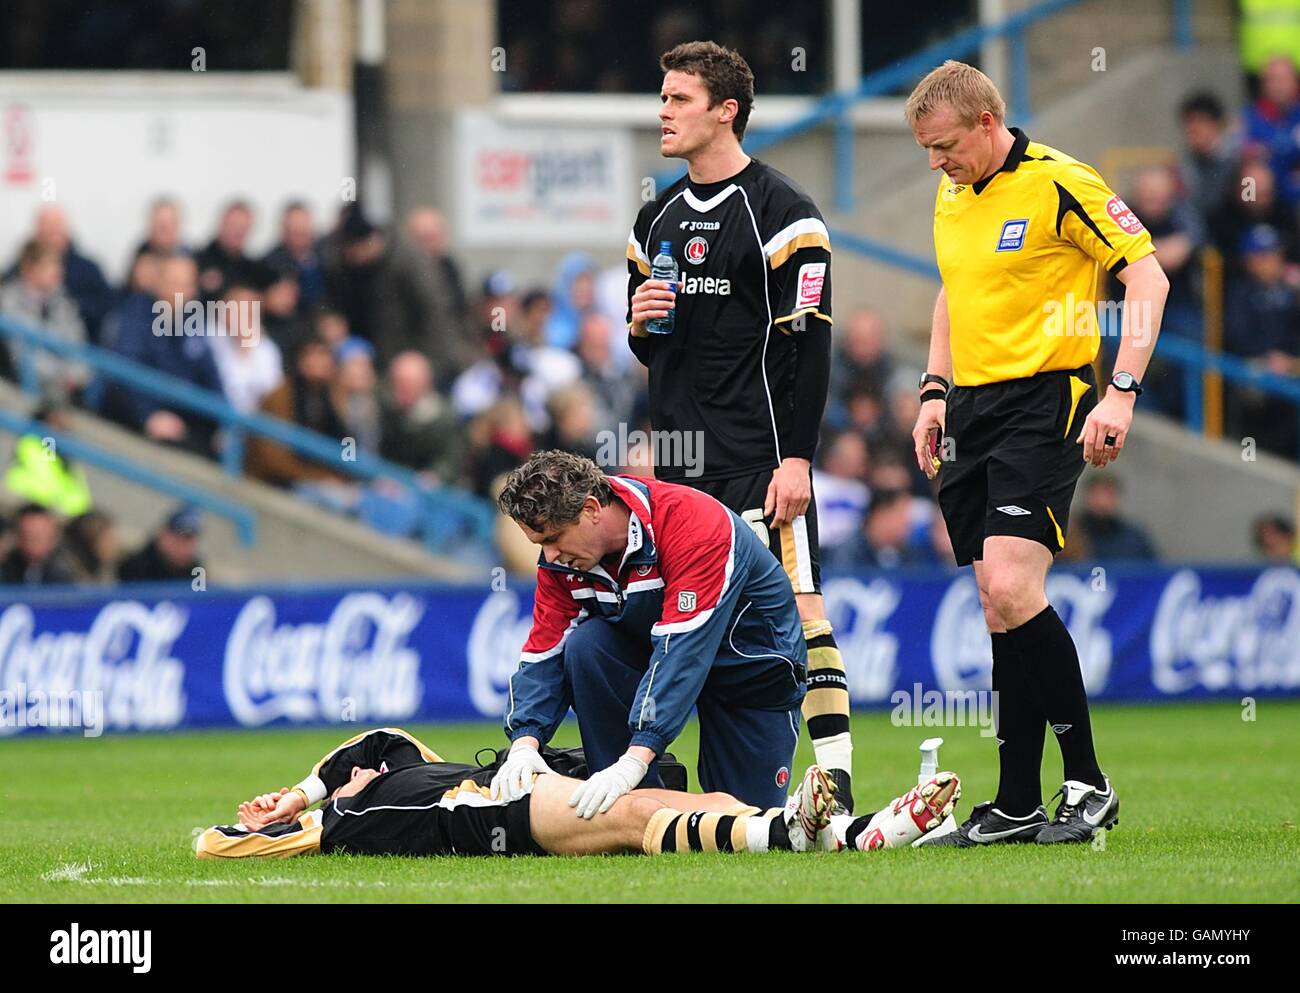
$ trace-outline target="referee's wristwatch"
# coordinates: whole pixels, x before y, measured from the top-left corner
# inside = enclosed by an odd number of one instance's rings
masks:
[[[1143,389],[1132,374],[1123,371],[1114,373],[1110,385],[1118,391],[1132,393],[1135,398],[1142,394]]]
[[[925,373],[921,377],[917,387],[921,392],[920,399],[922,403],[932,399],[942,399],[946,400],[946,396],[950,389],[950,385],[946,379],[935,374]],[[931,384],[935,384],[931,389],[926,388]]]

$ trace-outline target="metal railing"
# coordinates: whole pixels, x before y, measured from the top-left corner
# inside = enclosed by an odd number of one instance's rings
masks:
[[[98,375],[212,420],[223,430],[224,444],[221,461],[228,475],[242,476],[246,437],[251,434],[268,439],[341,473],[362,480],[391,480],[403,488],[416,503],[422,538],[429,551],[441,554],[454,553],[466,539],[490,548],[496,515],[490,502],[448,487],[431,486],[412,470],[359,450],[349,459],[342,458],[338,441],[298,425],[262,414],[245,414],[238,411],[222,396],[98,346],[61,339],[0,316],[0,339],[8,338],[18,344],[20,380],[25,393],[33,397],[39,393],[34,354],[38,349],[94,369]]]

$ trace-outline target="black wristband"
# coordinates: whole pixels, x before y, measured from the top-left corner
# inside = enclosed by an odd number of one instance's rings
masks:
[[[924,390],[926,386],[932,383],[941,386],[945,392],[951,388],[949,382],[944,378],[935,374],[927,373],[922,375],[918,384],[918,389]]]
[[[928,401],[936,399],[946,401],[947,391],[936,389],[930,389],[920,393],[920,403],[923,404]]]

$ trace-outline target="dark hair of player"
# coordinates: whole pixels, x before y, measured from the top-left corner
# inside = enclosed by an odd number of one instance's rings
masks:
[[[548,450],[535,453],[523,464],[510,473],[496,502],[503,513],[532,530],[540,533],[553,526],[565,526],[578,520],[584,503],[588,496],[594,496],[602,505],[608,505],[612,497],[611,487],[602,470],[591,459],[559,450]]]
[[[754,100],[754,76],[745,59],[737,52],[711,41],[694,41],[680,44],[663,54],[659,62],[662,72],[679,71],[699,76],[709,93],[711,108],[723,101],[734,98],[738,104],[738,109],[731,126],[738,140],[742,141]]]

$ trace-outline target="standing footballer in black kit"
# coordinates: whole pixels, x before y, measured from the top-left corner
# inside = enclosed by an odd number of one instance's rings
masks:
[[[741,516],[781,562],[795,591],[809,655],[808,692],[802,708],[819,764],[836,779],[838,800],[852,810],[848,681],[820,593],[816,510],[812,492],[811,467],[828,392],[831,346],[830,240],[822,217],[809,195],[785,175],[746,154],[740,146],[754,99],[753,74],[738,52],[706,41],[681,44],[662,56],[661,155],[686,159],[687,174],[641,208],[629,239],[629,326],[631,349],[648,368],[652,428],[659,439],[674,439],[685,453],[688,435],[703,447],[699,465],[656,464],[656,477],[701,488]],[[675,284],[651,278],[651,260],[668,241],[681,272]],[[652,321],[673,315],[671,333],[656,333]]]

